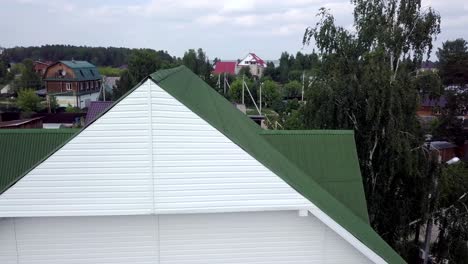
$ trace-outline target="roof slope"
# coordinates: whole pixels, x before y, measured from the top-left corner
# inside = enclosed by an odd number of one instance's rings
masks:
[[[235,70],[237,63],[237,62],[219,61],[217,62],[216,62],[214,71],[212,72],[215,74],[219,74],[226,73],[234,75],[235,74]]]
[[[101,113],[105,112],[108,108],[112,106],[114,102],[112,101],[91,101],[87,111],[85,123],[86,125],[90,123],[96,119]]]
[[[360,217],[320,185],[299,166],[290,161],[261,135],[261,128],[240,112],[232,107],[230,103],[196,75],[183,65],[173,69],[158,71],[150,76],[159,86],[233,141],[265,166],[271,170],[301,194],[312,202],[333,219],[352,234],[369,248],[375,252],[389,263],[404,263],[403,259]]]
[[[80,130],[76,129],[59,129],[55,130],[41,129],[9,129],[7,130],[0,130],[0,194],[2,193],[38,164],[44,160],[48,155],[58,148]]]
[[[57,63],[61,63],[72,69],[75,75],[75,79],[51,78],[47,78],[44,80],[49,80],[53,81],[54,80],[62,81],[64,80],[75,81],[98,80],[102,78],[96,66],[86,61],[74,61],[76,60],[69,61],[64,60],[57,62],[49,66],[48,69],[57,64]]]
[[[300,168],[310,177],[363,220],[368,223],[368,215],[363,185],[355,146],[354,135],[353,131],[323,130],[306,130],[302,131],[280,130],[261,131],[261,135],[274,147],[283,154],[290,161]]]

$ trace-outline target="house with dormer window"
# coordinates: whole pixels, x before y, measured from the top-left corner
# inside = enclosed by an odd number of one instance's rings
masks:
[[[91,101],[95,101],[98,99],[101,86],[102,78],[98,71],[96,66],[86,61],[78,61],[73,60],[69,61],[59,61],[49,66],[46,70],[44,76],[44,80],[47,92],[47,96],[54,96],[60,106],[66,106],[70,105],[74,107],[84,108],[88,106]]]

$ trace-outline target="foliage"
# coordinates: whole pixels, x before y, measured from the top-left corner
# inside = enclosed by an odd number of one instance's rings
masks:
[[[241,103],[242,99],[242,90],[243,84],[242,79],[236,79],[235,81],[230,84],[230,88],[228,92],[228,95],[231,101],[238,103]]]
[[[299,83],[301,82],[295,80],[295,81],[288,82],[288,83],[284,85],[284,96],[288,98],[299,98],[301,97],[302,89],[302,83]]]
[[[468,208],[467,204],[468,200],[468,164],[464,163],[444,167],[440,176],[439,185],[440,185],[438,199],[435,210],[435,218],[440,230],[434,250],[435,254],[439,260],[448,259],[450,263],[467,263],[468,250],[467,246],[468,236]]]
[[[468,43],[463,39],[459,39],[452,41],[447,41],[443,43],[442,48],[439,48],[437,52],[437,56],[439,60],[439,68],[440,74],[445,85],[454,85],[463,86],[468,84]]]
[[[17,47],[5,49],[4,53],[7,61],[18,62],[28,58],[35,60],[39,60],[39,59],[52,61],[76,59],[88,61],[96,65],[103,66],[112,66],[117,67],[128,63],[129,57],[133,50],[128,48],[104,47],[70,46],[72,45],[46,45],[38,47]]]
[[[37,95],[35,90],[30,88],[25,88],[27,89],[22,89],[18,91],[17,105],[20,108],[25,112],[36,112],[42,109],[41,101],[41,98]]]
[[[205,53],[200,47],[196,52],[194,49],[189,49],[188,51],[184,53],[184,55],[182,59],[182,63],[190,69],[196,74],[213,86],[210,82],[210,78],[213,67]]]
[[[65,109],[65,112],[70,113],[80,113],[81,111],[81,109],[77,107],[75,107],[70,104],[69,103]]]
[[[430,8],[425,10],[421,9],[421,1],[401,1],[397,0],[381,1],[352,0],[354,7],[354,23],[356,32],[352,33],[342,27],[335,25],[334,17],[325,9],[321,9],[319,13],[320,20],[315,27],[307,28],[302,42],[307,45],[313,38],[319,52],[320,64],[315,76],[316,80],[307,93],[307,103],[302,111],[305,126],[309,128],[332,129],[355,129],[358,152],[368,206],[370,221],[375,230],[391,245],[395,247],[407,238],[412,231],[407,223],[423,213],[421,207],[422,200],[427,190],[427,180],[425,176],[425,159],[420,150],[423,139],[415,114],[418,102],[417,89],[413,80],[416,65],[420,65],[425,54],[429,56],[432,48],[432,39],[440,32],[440,16]]]
[[[133,81],[131,86],[135,85],[137,81],[138,82],[142,80],[146,77],[160,68],[161,63],[158,59],[157,54],[154,50],[146,49],[141,49],[133,52],[129,59],[128,68],[129,73],[132,77],[131,80]]]
[[[420,93],[423,96],[427,96],[431,99],[435,99],[439,98],[443,95],[444,91],[444,86],[442,85],[442,81],[438,73],[430,71],[426,72],[422,72],[421,74],[418,74],[414,80],[416,87],[416,88]]]
[[[59,105],[57,101],[55,96],[49,96],[49,103],[50,111],[53,113],[55,113],[57,108],[59,108]]]
[[[245,76],[247,78],[251,79],[252,77],[252,75],[250,67],[243,67],[239,70],[238,75],[241,76]]]
[[[279,85],[275,82],[270,80],[266,80],[263,84],[262,93],[262,104],[266,107],[270,107],[281,101],[281,97]]]
[[[121,75],[121,74],[124,70],[119,68],[115,68],[108,66],[104,67],[98,67],[98,70],[100,74],[104,76],[108,76],[117,77]]]
[[[38,74],[34,72],[34,68],[33,61],[30,59],[25,59],[21,65],[21,66],[17,65],[19,66],[14,65],[20,70],[21,76],[13,82],[13,89],[17,91],[18,90],[26,88],[32,88],[36,90],[41,88],[42,84],[41,78]]]
[[[133,78],[130,74],[128,70],[124,70],[120,75],[120,79],[116,81],[116,86],[113,88],[112,93],[112,100],[116,101],[117,100],[125,94],[133,87],[135,82]]]

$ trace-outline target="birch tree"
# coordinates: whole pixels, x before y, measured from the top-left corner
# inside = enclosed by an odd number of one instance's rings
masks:
[[[421,147],[423,140],[416,114],[419,96],[414,81],[417,69],[426,55],[428,58],[432,51],[432,42],[440,31],[440,16],[431,7],[421,7],[421,1],[409,0],[351,0],[354,7],[354,28],[349,30],[337,25],[333,16],[329,11],[323,8],[319,10],[317,24],[306,29],[303,40],[304,45],[315,44],[321,63],[314,83],[307,93],[307,103],[303,110],[304,123],[307,128],[350,129],[355,130],[359,158],[363,177],[371,224],[377,232],[393,246],[398,248],[411,231],[407,224],[422,213],[420,209],[427,180],[424,177],[424,158]]]

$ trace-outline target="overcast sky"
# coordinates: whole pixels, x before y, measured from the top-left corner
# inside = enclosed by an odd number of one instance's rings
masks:
[[[0,0],[0,46],[6,47],[51,44],[65,44],[95,46],[114,46],[136,48],[150,48],[158,50],[167,50],[171,55],[180,56],[189,48],[203,48],[210,58],[235,59],[242,57],[249,52],[254,52],[264,59],[278,59],[282,50],[294,53],[302,49],[302,36],[306,27],[315,24],[317,10],[322,6],[330,8],[341,26],[352,27],[352,7],[347,0],[184,0],[4,0]],[[461,37],[468,40],[468,0],[424,0],[424,6],[430,5],[440,12],[442,19],[442,32],[435,43],[438,47],[442,41]],[[310,52],[312,47],[307,47],[302,51]]]

